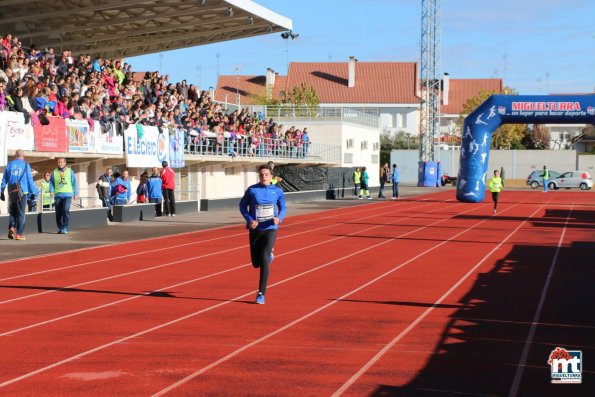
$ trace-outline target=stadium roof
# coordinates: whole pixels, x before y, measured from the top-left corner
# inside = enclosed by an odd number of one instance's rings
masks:
[[[4,34],[10,33],[19,38],[24,46],[36,45],[38,49],[53,47],[56,51],[64,49],[71,50],[75,55],[81,53],[111,58],[127,57],[279,32],[292,30],[292,21],[250,0],[109,0],[102,1],[88,0],[53,0],[50,5],[47,1],[25,0],[2,0],[0,6],[0,31]]]

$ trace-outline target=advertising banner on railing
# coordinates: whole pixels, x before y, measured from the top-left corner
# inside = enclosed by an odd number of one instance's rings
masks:
[[[2,112],[0,115],[0,128],[5,128],[6,134],[6,149],[11,150],[24,149],[22,150],[33,151],[34,149],[34,134],[32,124],[25,124],[24,114],[20,112]]]
[[[166,130],[165,133],[160,133],[157,127],[149,126],[138,125],[131,125],[125,130],[124,139],[124,150],[126,158],[126,165],[129,167],[143,168],[154,167],[161,167],[163,161],[169,161],[169,135]]]
[[[103,125],[97,121],[94,123],[95,145],[96,153],[109,154],[122,155],[123,151],[123,145],[124,137],[121,135],[117,135],[115,125],[112,123]]]
[[[69,152],[87,153],[94,152],[94,134],[86,120],[78,120],[66,119],[65,121],[67,134],[69,138]]]
[[[46,125],[41,125],[41,124],[34,126],[35,142],[35,150],[45,152],[68,152],[69,146],[66,128],[65,119],[58,117],[48,117],[50,124]]]
[[[185,131],[182,129],[174,129],[174,135],[170,135],[169,166],[173,168],[180,168],[185,166],[184,149],[184,139]]]

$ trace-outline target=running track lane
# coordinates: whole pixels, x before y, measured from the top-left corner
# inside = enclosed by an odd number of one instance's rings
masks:
[[[102,319],[104,321],[107,319],[110,323],[109,330],[113,332],[115,331],[117,336],[122,335],[117,332],[125,333],[124,329],[132,324],[130,320],[126,321],[126,320],[118,322],[119,321],[111,321],[109,320],[113,320],[109,314],[101,313],[98,321]],[[81,330],[81,325],[86,324],[93,324],[93,322],[87,322],[85,318],[83,324],[79,325],[74,329],[70,331],[64,331],[63,328],[58,328],[54,331],[59,333],[50,339],[60,339],[60,336],[67,338],[70,337],[74,339],[78,337],[79,341],[81,339],[77,335]],[[132,309],[128,309],[125,313],[130,316],[130,315],[134,316],[134,320],[138,315],[138,321],[142,322],[144,318],[139,318],[143,315],[143,310],[139,310],[139,312],[137,315]],[[158,316],[163,313],[170,315],[169,311],[174,309],[177,307],[183,307],[183,305],[180,305],[174,301],[173,306],[166,310],[159,310]],[[205,304],[212,304],[212,299],[204,299]],[[242,282],[245,286],[245,276],[241,276]],[[150,301],[146,304],[149,306],[156,304]],[[124,328],[123,330],[118,329],[118,325]],[[91,329],[91,334],[95,334],[93,329]],[[163,302],[163,300],[158,300],[159,304]],[[37,337],[43,338],[43,334],[42,334]],[[426,206],[430,206],[432,204],[423,204]],[[154,320],[154,318],[150,318],[147,320]],[[12,368],[6,370],[11,372]],[[223,282],[229,283],[229,280],[225,281]],[[11,348],[12,344],[9,346],[6,348]],[[99,337],[104,337],[106,336],[99,335]],[[47,347],[42,346],[43,350]],[[68,333],[72,331],[72,335]],[[29,339],[32,335],[28,335]],[[421,207],[418,205],[414,207]],[[14,339],[12,339],[13,343],[14,345]],[[34,307],[35,303],[31,306]],[[255,284],[252,281],[251,284]],[[218,288],[212,290],[218,290]],[[98,337],[96,334],[94,337]],[[406,208],[411,208],[410,206]],[[252,275],[251,279],[254,277]],[[57,293],[53,295],[58,295]],[[134,322],[132,322],[135,326]],[[108,337],[111,335],[107,335]],[[386,212],[386,210],[383,211]],[[211,290],[211,288],[208,289]],[[18,346],[18,344],[15,345]]]
[[[250,295],[252,295],[251,293]]]
[[[380,236],[370,236],[370,238],[378,238],[382,236]],[[375,259],[375,255],[371,255],[371,258],[369,259]],[[363,265],[365,265],[365,261],[361,263],[362,267],[359,268],[363,268]],[[362,303],[360,302],[348,302],[352,304],[355,303]],[[526,212],[527,211],[523,211],[523,216],[525,216]],[[424,239],[427,239],[427,236],[424,236]],[[490,243],[490,241],[486,241],[485,243]],[[248,350],[246,351],[248,352],[252,351],[250,350],[252,349]],[[177,369],[172,369],[172,371],[175,371]],[[240,356],[242,357],[245,355],[243,354]],[[177,391],[173,393],[177,393],[180,391]],[[250,359],[248,362],[252,362]],[[267,308],[269,307],[267,303]],[[416,276],[419,278],[419,275]],[[244,311],[245,311],[245,309],[241,310]],[[278,291],[281,292],[283,291]],[[229,305],[232,306],[234,305]],[[349,270],[348,268],[347,270]],[[275,299],[277,299],[276,297]],[[337,306],[339,306],[338,304]],[[181,388],[180,390],[182,390]]]
[[[70,285],[66,288],[47,287],[48,283],[52,284],[51,280],[46,279],[40,284],[27,280],[27,286],[16,284],[3,288],[29,294],[14,298],[0,301],[0,305],[10,304],[11,310],[5,310],[5,326],[10,328],[0,328],[0,336],[11,334],[27,326],[27,313],[36,319],[36,323],[51,321],[59,312],[64,316],[74,316],[73,309],[78,311],[91,310],[100,302],[104,305],[111,305],[140,298],[157,291],[163,294],[152,294],[157,297],[168,297],[180,286],[250,266],[246,263],[223,270],[218,269],[222,260],[229,262],[231,255],[238,255],[237,251],[241,252],[241,261],[247,260],[245,246],[240,245],[245,241],[245,231],[241,240],[235,241],[237,247],[245,247],[242,249],[225,247],[221,250],[193,256],[189,258],[171,261],[155,266],[157,274],[153,272],[143,273],[146,269],[142,268],[125,276],[112,275],[98,280]],[[314,238],[318,237],[314,232],[318,230],[327,230],[337,226],[341,227],[342,222],[316,227],[310,220],[308,233]],[[277,256],[283,257],[287,252],[282,245],[283,240],[290,240],[296,236],[307,232],[293,229],[294,233],[279,236],[279,242],[283,253]],[[124,265],[116,260],[103,270],[109,274],[115,270],[120,271]],[[65,283],[65,274],[51,274],[56,279],[53,284]],[[25,300],[35,298],[43,298],[42,302],[30,303]],[[174,272],[167,269],[165,275],[162,269],[176,264]],[[411,209],[422,208],[431,204],[424,204],[406,208]],[[78,296],[75,302],[71,302],[72,293]],[[320,235],[320,244],[325,243],[324,235]],[[89,272],[85,272],[78,277],[89,277]],[[134,285],[137,291],[130,291],[130,285]],[[232,246],[234,241],[227,239],[227,244]],[[205,263],[200,264],[198,258],[203,258]],[[393,213],[403,212],[403,207],[396,212],[388,212]],[[41,292],[30,293],[30,289]],[[198,266],[201,273],[196,275]],[[337,240],[341,237],[335,237],[330,240]],[[361,218],[366,220],[370,215]],[[90,302],[96,305],[89,307]],[[117,280],[120,276],[125,280]],[[48,316],[43,320],[42,315]],[[163,286],[166,281],[168,287]]]
[[[81,363],[79,362],[78,362],[79,364]]]

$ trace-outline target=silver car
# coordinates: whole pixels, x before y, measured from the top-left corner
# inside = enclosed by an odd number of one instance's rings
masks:
[[[593,182],[589,173],[585,171],[572,171],[564,173],[553,179],[548,183],[548,187],[552,189],[567,188],[565,189],[575,188],[579,188],[582,190],[587,190],[592,188]]]
[[[540,187],[540,186],[543,187],[543,180],[542,176],[543,172],[542,170],[535,170],[527,177],[526,184],[530,186],[532,187],[530,188],[536,189]],[[559,176],[559,172],[549,170],[549,181]]]

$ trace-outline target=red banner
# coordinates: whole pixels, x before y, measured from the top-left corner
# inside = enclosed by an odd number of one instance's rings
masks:
[[[34,126],[35,146],[36,151],[47,152],[68,152],[69,148],[69,142],[64,118],[58,117],[48,117],[50,123],[47,125],[41,125],[41,124]]]

